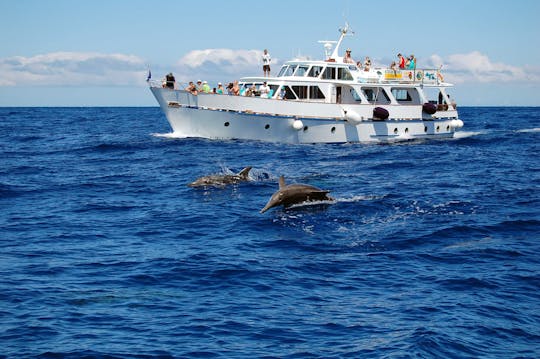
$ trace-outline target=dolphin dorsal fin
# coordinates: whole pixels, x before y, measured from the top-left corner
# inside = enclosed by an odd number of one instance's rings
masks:
[[[285,187],[286,186],[284,177],[282,174],[279,179],[279,188],[281,189]]]
[[[241,171],[238,174],[238,176],[244,178],[248,178],[249,173],[252,168],[253,167],[250,166],[246,167]]]

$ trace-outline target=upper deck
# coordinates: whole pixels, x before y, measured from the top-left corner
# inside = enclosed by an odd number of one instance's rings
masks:
[[[450,84],[443,82],[443,78],[439,69],[409,69],[371,68],[367,70],[361,69],[355,64],[345,63],[338,61],[309,61],[293,60],[285,63],[281,68],[275,79],[283,80],[298,81],[304,79],[313,81],[321,80],[342,81],[350,83],[370,83],[393,84],[416,84],[441,86],[449,86]]]

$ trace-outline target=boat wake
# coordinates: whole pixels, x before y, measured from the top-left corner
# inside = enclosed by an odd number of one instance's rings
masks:
[[[540,128],[533,128],[529,129],[524,129],[518,130],[515,132],[520,133],[533,133],[540,132]]]
[[[189,137],[185,135],[180,133],[173,132],[171,133],[152,133],[151,135],[155,137],[166,138],[177,139],[181,139]]]
[[[488,132],[486,131],[459,131],[454,133],[454,138],[457,139],[462,139],[476,136],[485,134]]]

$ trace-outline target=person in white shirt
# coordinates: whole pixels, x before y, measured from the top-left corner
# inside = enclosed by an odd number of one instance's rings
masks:
[[[263,68],[264,76],[270,76],[270,67],[271,59],[270,54],[269,54],[267,49],[264,49],[263,56],[262,54]]]
[[[268,98],[268,97],[270,90],[269,86],[268,86],[266,81],[261,85],[259,87],[260,97],[263,98]]]

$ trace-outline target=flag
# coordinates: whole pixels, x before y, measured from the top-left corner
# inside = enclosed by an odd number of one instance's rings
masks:
[[[150,69],[148,69],[148,73],[146,81],[148,81],[146,82],[150,81],[151,77],[151,73]]]

